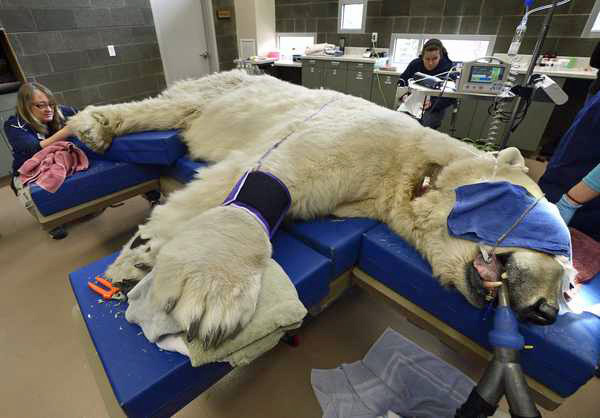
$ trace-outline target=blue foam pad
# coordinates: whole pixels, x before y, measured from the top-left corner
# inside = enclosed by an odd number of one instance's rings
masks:
[[[188,358],[177,353],[162,351],[143,336],[139,327],[128,323],[124,318],[126,303],[119,304],[113,301],[98,304],[99,297],[88,289],[87,282],[102,274],[118,253],[114,253],[69,274],[69,280],[87,328],[118,402],[129,417],[162,417],[170,416],[211,386],[230,371],[231,367],[225,363],[215,363],[193,368]],[[331,261],[280,230],[273,240],[274,253],[273,257],[282,267],[290,277],[297,289],[301,300],[307,307],[315,304],[327,294]]]
[[[189,155],[184,155],[176,160],[174,164],[166,167],[162,170],[162,175],[174,178],[180,182],[185,184],[192,180],[198,171],[209,166],[209,163],[201,161],[192,160]]]
[[[87,282],[92,281],[98,275],[102,275],[106,268],[116,258],[117,252],[69,274],[69,279],[83,318],[117,400],[128,417],[161,416],[169,416],[188,403],[230,371],[231,367],[226,363],[213,363],[193,369],[188,358],[180,354],[161,350],[146,339],[137,325],[128,324],[123,315],[128,305],[111,301],[99,304],[99,296],[87,288]]]
[[[30,185],[31,196],[40,213],[46,216],[75,206],[122,190],[159,177],[159,170],[157,166],[141,165],[103,160],[91,160],[88,170],[77,172],[67,177],[59,189],[54,193],[47,192],[34,183]]]
[[[489,349],[488,333],[492,326],[493,310],[478,309],[469,304],[457,291],[444,289],[432,275],[430,266],[411,245],[395,234],[386,225],[380,225],[365,233],[358,266],[365,272],[481,345]],[[519,327],[526,343],[534,345],[535,349],[522,351],[521,364],[527,374],[550,388],[561,396],[568,397],[593,376],[596,365],[600,357],[600,318],[588,313],[579,315],[569,314],[559,316],[556,323],[550,326],[539,326],[521,323]]]
[[[332,277],[336,278],[356,264],[358,257],[363,233],[374,227],[378,222],[370,219],[362,218],[340,219],[329,218],[307,221],[298,221],[291,223],[287,223],[283,226],[288,232],[320,253],[333,261],[333,270]]]
[[[315,305],[327,295],[329,291],[328,285],[332,278],[332,261],[302,243],[284,231],[279,230],[272,240],[273,250],[273,259],[279,263],[288,275],[297,289],[301,302],[307,307]]]
[[[180,139],[179,134],[177,130],[167,130],[165,131],[149,131],[132,133],[115,137],[110,146],[103,155],[103,158],[112,161],[127,162],[140,164],[161,165],[170,165],[187,152],[187,148]]]

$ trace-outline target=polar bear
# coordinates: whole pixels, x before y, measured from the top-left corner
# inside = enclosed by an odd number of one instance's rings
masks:
[[[536,183],[527,176],[523,158],[517,149],[506,149],[495,156],[423,126],[408,116],[383,108],[362,99],[327,90],[312,90],[265,76],[253,76],[237,70],[177,83],[155,98],[124,104],[87,107],[67,123],[87,145],[98,151],[106,150],[114,136],[134,131],[179,128],[193,158],[214,161],[183,189],[173,193],[164,205],[157,206],[106,273],[112,280],[139,279],[152,267],[155,280],[150,294],[159,307],[172,314],[187,333],[188,339],[200,338],[208,348],[219,344],[249,322],[255,309],[262,275],[272,250],[268,235],[254,217],[240,208],[220,205],[245,171],[258,168],[277,177],[288,187],[292,200],[289,216],[306,220],[327,215],[343,217],[368,217],[384,222],[418,249],[429,262],[442,285],[458,289],[473,306],[483,306],[484,283],[473,264],[480,251],[477,243],[448,236],[446,222],[455,200],[455,187],[488,180],[504,180],[525,187],[535,198],[543,195]],[[499,248],[498,256],[506,271],[512,308],[539,323],[554,322],[558,306],[557,295],[563,268],[553,256],[523,248]],[[421,187],[426,176],[432,180],[424,192]]]

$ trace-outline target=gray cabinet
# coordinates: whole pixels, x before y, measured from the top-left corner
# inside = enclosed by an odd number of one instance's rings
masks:
[[[322,68],[319,66],[304,66],[303,64],[302,71],[302,85],[309,88],[317,89],[323,86],[322,79]]]
[[[323,83],[323,86],[327,89],[335,90],[343,93],[347,93],[347,63],[340,61],[326,61],[324,64]]]
[[[335,90],[346,94],[346,80],[347,72],[345,69],[333,68],[326,68],[324,71],[323,87],[327,89]]]
[[[301,61],[302,63],[302,85],[309,88],[321,88],[323,85],[323,66],[324,62],[320,60],[310,59],[305,59]]]
[[[368,100],[371,99],[371,88],[373,77],[373,63],[365,62],[357,62],[333,60],[302,59],[302,85],[309,88],[319,88],[321,87],[361,97]]]
[[[379,105],[393,109],[395,100],[398,82],[400,78],[396,75],[389,75],[374,73],[373,76],[371,86],[370,100]]]
[[[371,95],[371,88],[373,72],[369,70],[361,70],[357,71],[348,71],[347,78],[347,93],[370,101]]]

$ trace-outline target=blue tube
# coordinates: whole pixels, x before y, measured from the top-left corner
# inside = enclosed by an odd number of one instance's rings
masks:
[[[533,1],[535,0],[524,0],[524,4],[527,8],[531,8],[533,4]]]
[[[519,351],[524,347],[524,339],[518,330],[518,323],[511,309],[506,306],[499,306],[496,310],[494,321],[494,327],[489,334],[489,340],[491,345],[495,347],[500,347],[513,349]]]

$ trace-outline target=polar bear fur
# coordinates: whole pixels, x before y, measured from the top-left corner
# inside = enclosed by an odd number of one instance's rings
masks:
[[[180,128],[192,157],[216,162],[210,168],[202,170],[185,188],[172,194],[165,204],[155,208],[146,224],[142,225],[107,271],[107,275],[116,281],[142,277],[146,266],[153,266],[155,278],[151,294],[158,305],[175,316],[191,338],[199,337],[208,346],[215,346],[249,322],[254,311],[263,272],[271,255],[271,244],[261,225],[243,209],[219,206],[245,171],[256,167],[261,156],[279,140],[288,137],[263,160],[261,169],[275,175],[287,185],[292,197],[290,217],[308,219],[328,215],[343,217],[368,217],[384,222],[415,246],[430,263],[434,274],[443,285],[457,288],[473,305],[482,306],[483,300],[474,287],[471,267],[479,249],[475,243],[450,237],[446,225],[447,217],[454,203],[454,189],[461,185],[489,180],[503,180],[522,185],[535,197],[542,195],[540,189],[526,174],[523,158],[516,149],[503,150],[497,157],[423,126],[411,118],[358,98],[327,90],[312,90],[289,84],[268,76],[251,76],[238,70],[177,83],[157,97],[130,103],[87,108],[69,121],[69,125],[93,150],[104,151],[114,136],[134,131]],[[549,255],[519,248],[503,248],[512,306],[518,311],[524,310],[543,298],[555,308],[562,267]],[[417,193],[426,175],[432,177],[432,184],[426,194]]]

